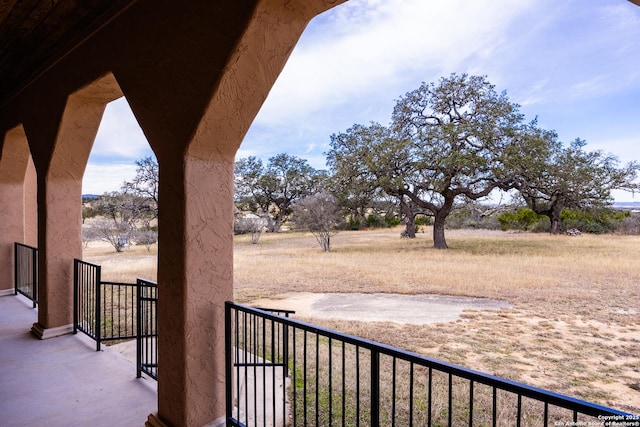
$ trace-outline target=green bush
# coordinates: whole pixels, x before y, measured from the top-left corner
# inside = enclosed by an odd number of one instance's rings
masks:
[[[347,222],[346,223],[346,229],[351,230],[360,230],[361,226],[361,222],[360,218],[357,218],[352,215],[350,215]]]
[[[523,207],[514,212],[505,212],[498,216],[497,220],[499,221],[500,227],[503,231],[510,230],[536,231],[539,227],[539,223],[544,216],[536,214],[533,210]]]
[[[366,226],[369,228],[387,228],[396,226],[400,224],[401,220],[395,216],[374,214],[367,215],[366,220]]]
[[[365,220],[366,218],[367,227],[372,228],[381,228],[387,226],[384,220],[385,219],[380,216],[376,214],[371,214],[367,216],[366,216]]]
[[[573,229],[577,229],[585,233],[601,234],[616,231],[621,225],[626,217],[629,216],[629,212],[613,210],[614,209],[603,209],[591,212],[581,211],[576,211],[568,209],[564,209],[561,213],[561,223],[564,230]]]
[[[426,226],[431,225],[431,217],[426,215],[417,215],[415,219],[415,225],[418,226]]]
[[[394,227],[400,224],[401,223],[401,219],[396,217],[389,216],[385,216],[384,219],[385,222],[387,227]]]

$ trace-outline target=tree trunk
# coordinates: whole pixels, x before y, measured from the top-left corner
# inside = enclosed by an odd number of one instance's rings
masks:
[[[274,233],[279,233],[283,219],[279,212],[275,218],[272,224],[271,231]]]
[[[403,232],[403,237],[410,238],[416,238],[415,228],[416,230],[415,221],[415,215],[407,215],[405,218],[405,224],[406,226],[404,234]]]
[[[549,214],[550,224],[550,234],[556,235],[561,233],[561,215],[562,209],[558,209],[554,204]]]
[[[554,235],[560,234],[561,232],[561,224],[560,215],[555,213],[549,216],[551,225],[550,226],[550,233]]]
[[[400,199],[400,205],[401,211],[404,217],[405,231],[401,233],[401,237],[408,238],[416,238],[415,229],[415,219],[416,215],[411,207],[411,201],[406,202],[403,195]]]
[[[439,213],[435,215],[434,219],[433,232],[434,248],[439,249],[448,249],[445,237],[445,225],[446,215],[441,215],[439,211]]]

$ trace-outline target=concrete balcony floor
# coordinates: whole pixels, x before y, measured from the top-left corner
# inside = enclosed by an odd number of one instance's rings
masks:
[[[42,426],[104,426],[117,427],[143,426],[149,414],[157,412],[157,399],[156,382],[149,378],[136,379],[135,363],[117,351],[106,347],[100,352],[95,352],[95,342],[82,334],[63,336],[46,340],[39,340],[30,333],[31,325],[37,321],[37,313],[26,298],[12,295],[0,297],[0,426],[7,427]]]

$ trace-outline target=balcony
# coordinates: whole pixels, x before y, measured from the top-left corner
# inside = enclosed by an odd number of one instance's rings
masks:
[[[37,319],[37,311],[31,308],[31,301],[21,296],[0,296],[0,425],[8,427],[49,425],[54,426],[129,426],[142,425],[149,414],[157,410],[156,382],[146,377],[137,380],[135,362],[112,348],[105,347],[99,352],[95,352],[95,342],[83,334],[69,335],[47,340],[39,340],[29,332],[29,328]]]
[[[227,426],[258,425],[292,425],[449,425],[547,426],[552,425],[608,425],[601,420],[606,419],[635,423],[638,419],[626,413],[513,382],[308,324],[268,311],[226,303],[226,330]],[[48,425],[68,425],[123,426],[138,425],[157,408],[156,382],[146,375],[136,379],[136,361],[109,347],[95,351],[95,341],[83,334],[68,335],[44,341],[36,339],[26,330],[37,317],[30,301],[22,296],[0,297],[0,410],[3,426]]]

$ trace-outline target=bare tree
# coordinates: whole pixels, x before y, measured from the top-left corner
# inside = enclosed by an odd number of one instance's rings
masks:
[[[154,157],[150,156],[135,162],[137,166],[136,171],[136,175],[132,181],[127,181],[123,184],[122,188],[125,193],[129,193],[153,200],[157,207],[158,201],[159,175],[159,170],[158,165]]]
[[[339,212],[339,208],[334,197],[327,192],[322,192],[306,198],[297,203],[294,207],[294,221],[296,228],[309,231],[313,234],[324,252],[330,252],[330,242],[333,235],[337,234],[339,225],[344,221]]]
[[[82,230],[82,244],[84,249],[86,249],[87,248],[89,243],[95,240],[99,239],[94,230],[92,226],[83,225]]]
[[[137,245],[144,245],[149,252],[152,244],[157,243],[157,239],[158,235],[157,231],[150,229],[139,230],[134,232],[133,239]]]
[[[122,193],[112,193],[101,196],[93,202],[93,206],[102,218],[95,220],[92,226],[93,231],[98,238],[108,242],[115,248],[117,252],[121,252],[129,244],[136,232],[140,223],[145,225],[142,229],[149,229],[149,220],[154,217],[154,210],[153,203],[148,199],[130,194]]]
[[[259,217],[259,216],[252,214],[246,216],[242,216],[236,219],[234,225],[235,232],[239,234],[249,234],[251,239],[251,244],[257,244],[260,238],[261,234],[266,228],[268,223],[268,219]]]
[[[130,244],[130,241],[133,234],[133,230],[123,223],[116,223],[108,219],[101,218],[94,221],[91,227],[92,233],[99,239],[110,243],[119,254],[122,250]]]

